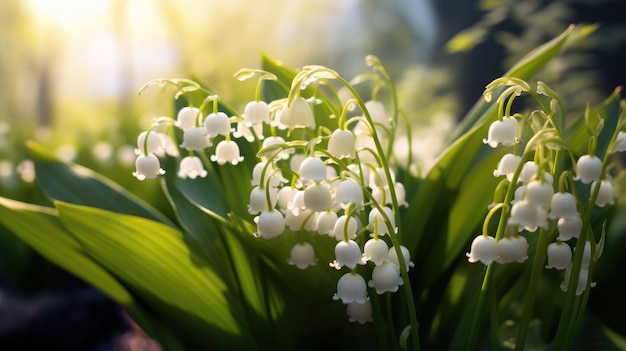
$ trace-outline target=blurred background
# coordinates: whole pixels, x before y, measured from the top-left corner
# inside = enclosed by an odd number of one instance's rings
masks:
[[[243,107],[253,93],[254,86],[236,81],[232,75],[241,67],[259,68],[261,52],[280,59],[290,68],[316,63],[332,67],[348,79],[365,70],[364,57],[368,54],[377,54],[388,67],[398,85],[401,103],[415,129],[414,149],[419,155],[418,168],[425,172],[443,146],[446,134],[481,95],[485,85],[505,72],[517,60],[537,46],[563,32],[570,23],[598,24],[593,34],[571,45],[543,71],[540,78],[561,94],[569,111],[580,114],[586,103],[598,103],[626,81],[624,63],[626,59],[626,0],[571,0],[553,1],[531,0],[331,0],[309,1],[275,0],[268,2],[245,0],[88,0],[1,0],[0,5],[0,196],[43,204],[47,201],[33,184],[34,172],[24,148],[24,140],[35,140],[65,160],[78,162],[106,175],[167,213],[167,204],[161,200],[157,182],[138,182],[133,178],[135,138],[153,116],[172,115],[171,94],[151,88],[138,97],[140,87],[153,78],[197,77],[210,85],[235,106]],[[0,301],[7,293],[28,305],[42,294],[63,287],[81,285],[50,266],[0,227]],[[0,340],[8,334],[1,329],[21,318],[19,313],[6,314],[0,306]],[[126,320],[116,313],[112,320]]]

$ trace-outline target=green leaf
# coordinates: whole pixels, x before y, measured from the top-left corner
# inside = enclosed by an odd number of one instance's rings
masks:
[[[60,202],[56,202],[61,220],[83,246],[88,254],[132,289],[133,293],[142,298],[158,316],[168,321],[171,328],[187,342],[197,347],[240,349],[249,349],[253,347],[249,335],[249,329],[242,309],[221,278],[209,267],[207,262],[197,249],[186,244],[182,233],[172,227],[143,218],[115,213],[99,209]]]
[[[148,204],[109,179],[89,169],[75,164],[63,163],[57,159],[41,146],[29,141],[28,146],[32,158],[35,163],[38,184],[50,199],[99,208],[117,212],[130,214],[158,221],[166,224],[173,225],[168,218]]]
[[[55,209],[23,203],[0,197],[0,223],[12,231],[12,233],[36,251],[43,257],[97,289],[127,310],[134,319],[153,337],[169,350],[184,350],[177,338],[172,334],[139,305],[132,295],[118,280],[86,254],[79,242],[74,239],[62,224],[58,217]]]

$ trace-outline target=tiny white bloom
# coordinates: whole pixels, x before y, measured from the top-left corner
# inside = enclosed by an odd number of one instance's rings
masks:
[[[578,180],[586,184],[598,180],[602,171],[602,162],[599,158],[594,155],[582,155],[578,160],[576,164],[576,175],[573,179]]]
[[[583,224],[582,219],[577,215],[566,217],[560,218],[557,223],[557,227],[559,234],[557,239],[563,241],[567,241],[573,238],[579,238],[582,228]]]
[[[284,232],[285,224],[283,216],[281,212],[272,209],[272,210],[265,211],[255,218],[255,221],[257,225],[257,231],[256,236],[262,237],[265,239],[270,239],[276,237]]]
[[[291,251],[288,261],[289,265],[294,265],[300,269],[304,269],[317,263],[317,259],[315,256],[314,248],[310,243],[306,242],[302,242],[294,245]]]
[[[196,119],[198,118],[202,119],[202,115],[198,116],[199,112],[198,108],[192,107],[184,107],[178,112],[177,116],[176,125],[180,128],[184,130],[196,126]]]
[[[379,295],[384,293],[388,291],[391,292],[396,292],[403,283],[398,266],[388,261],[384,261],[383,263],[375,267],[372,273],[372,280],[369,281],[368,285],[376,290]]]
[[[286,143],[284,139],[285,138],[283,138],[279,136],[271,136],[264,139],[262,145],[262,149],[267,148],[275,145],[277,146],[282,145]],[[275,158],[279,159],[288,159],[290,155],[294,153],[296,151],[292,148],[288,148],[286,149],[282,149]]]
[[[250,214],[256,214],[268,210],[268,202],[267,193],[269,192],[270,199],[270,203],[272,207],[276,205],[278,198],[278,190],[272,187],[266,188],[260,188],[259,186],[255,186],[252,190],[250,194],[250,200],[248,210]]]
[[[519,124],[515,117],[504,117],[502,121],[498,120],[494,121],[490,126],[488,132],[488,139],[483,139],[483,143],[488,145],[493,148],[497,147],[500,144],[507,146],[515,144],[517,141],[517,137],[519,128]]]
[[[355,302],[359,304],[364,304],[368,300],[366,283],[363,277],[357,273],[351,272],[345,274],[338,280],[337,287],[337,292],[333,296],[333,300],[341,300],[344,304],[348,304],[352,302]]]
[[[498,164],[498,168],[493,172],[494,177],[499,177],[506,174],[507,180],[511,181],[515,171],[522,157],[509,153],[504,155],[501,159]]]
[[[270,111],[269,107],[267,103],[263,101],[251,101],[245,106],[244,113],[245,121],[253,125],[258,125],[263,122],[270,123]]]
[[[389,233],[389,229],[383,215],[377,208],[373,208],[370,212],[368,218],[368,229],[372,232],[377,231],[378,235],[382,236]],[[391,208],[387,207],[382,208],[390,223],[392,228],[395,228],[395,219],[394,214]],[[375,225],[378,228],[374,228]]]
[[[497,241],[497,258],[494,260],[499,263],[524,262],[528,258],[527,254],[528,244],[526,240],[523,236],[513,236],[505,237]]]
[[[216,162],[220,165],[227,163],[231,163],[232,165],[236,165],[244,160],[244,157],[240,155],[239,147],[237,143],[231,140],[222,140],[217,146],[215,150],[215,155],[211,155],[211,161]]]
[[[210,139],[206,132],[205,128],[199,127],[190,127],[184,130],[182,147],[188,150],[203,150],[211,145]]]
[[[578,212],[575,197],[571,193],[563,192],[559,192],[552,195],[550,210],[550,218],[552,219],[566,217],[579,216]]]
[[[339,241],[344,240],[344,230],[347,237],[350,239],[354,238],[356,235],[358,225],[356,219],[350,215],[349,220],[346,215],[343,215],[338,218],[332,231],[332,235],[335,239]]]
[[[338,219],[338,216],[336,212],[328,210],[318,214],[316,222],[316,229],[320,234],[324,234],[332,236],[333,229]]]
[[[347,312],[350,322],[357,322],[361,324],[365,324],[367,322],[373,322],[372,312],[372,308],[371,303],[368,299],[363,303],[352,302],[347,305]]]
[[[545,182],[537,180],[531,180],[526,186],[524,199],[529,202],[536,206],[546,209],[549,207],[553,194],[553,189],[551,185]]]
[[[285,215],[285,224],[293,231],[297,231],[301,229],[301,228],[308,231],[315,231],[316,219],[316,215],[315,211],[305,209],[300,211],[296,214],[292,211],[287,211]]]
[[[495,238],[490,236],[478,235],[473,241],[471,245],[471,251],[466,254],[470,263],[474,263],[480,261],[486,265],[490,264],[496,259],[497,255],[497,244]]]
[[[146,155],[142,154],[137,157],[136,162],[136,171],[131,174],[141,181],[148,179],[154,178],[158,175],[166,174],[164,170],[160,168],[160,161],[154,154],[150,154]]]
[[[327,172],[326,167],[324,163],[320,158],[312,157],[308,157],[304,159],[300,165],[299,171],[301,183],[305,184],[311,182],[319,182],[326,181]]]
[[[336,259],[328,265],[338,270],[345,266],[351,269],[355,269],[356,265],[361,265],[365,264],[362,255],[359,245],[355,241],[351,240],[347,241],[342,240],[336,244],[335,249],[335,255]]]
[[[550,244],[547,249],[547,253],[548,263],[545,267],[548,269],[554,268],[560,270],[565,269],[571,265],[572,259],[572,251],[570,247],[566,244],[559,241]]]
[[[187,156],[181,160],[178,173],[178,177],[183,179],[187,178],[194,179],[198,177],[203,178],[207,176],[207,172],[204,167],[201,161],[198,157],[194,156]]]
[[[353,179],[348,178],[344,180],[339,182],[335,189],[335,202],[338,204],[348,205],[346,204],[352,203],[358,206],[363,204],[363,191],[360,185]]]
[[[364,248],[363,258],[368,261],[370,261],[377,265],[388,259],[389,251],[387,243],[383,240],[374,238],[371,238],[365,243]]]
[[[328,209],[333,205],[333,200],[329,184],[321,183],[313,183],[307,187],[304,191],[304,207],[318,212],[326,211]]]
[[[315,121],[312,108],[306,100],[301,97],[297,97],[292,102],[290,106],[285,106],[280,113],[280,122],[291,129],[296,128],[310,128],[315,129]]]
[[[576,289],[576,294],[577,296],[582,294],[586,288],[589,273],[589,269],[584,267],[580,268],[579,278],[577,282]],[[566,268],[563,281],[560,286],[562,291],[567,292],[568,287],[571,274],[571,265]],[[596,282],[591,282],[589,287],[596,287]]]
[[[613,205],[615,202],[615,197],[614,188],[612,182],[608,180],[602,180],[600,183],[597,197],[595,203],[595,205],[599,207],[603,207],[607,205]],[[593,181],[591,188],[591,193],[593,193],[598,185],[597,181]]]
[[[152,131],[151,130],[149,134],[148,131],[143,131],[138,135],[137,142],[137,147],[140,152],[144,154],[148,154],[152,153],[157,154],[162,152],[164,148],[162,141],[157,132]],[[146,135],[147,137],[147,144],[146,141]]]
[[[618,135],[611,150],[611,153],[619,152],[623,152],[626,151],[626,133],[621,131],[617,133],[619,134]]]
[[[255,137],[260,140],[264,140],[263,129],[263,124],[258,124],[250,126],[243,122],[238,122],[236,130],[233,133],[233,137],[238,138],[244,137],[249,143],[255,141]]]
[[[526,162],[525,162],[518,178],[518,182],[523,182],[521,183],[526,184],[531,181],[536,174],[538,173],[539,169],[538,165],[533,161],[528,161]]]
[[[511,214],[508,220],[508,225],[513,225],[517,224],[520,226],[520,230],[524,227],[533,228],[538,226],[538,222],[541,220],[538,215],[537,207],[531,203],[525,200],[516,202],[511,209]]]
[[[209,114],[205,120],[204,125],[206,131],[212,139],[218,135],[226,136],[231,133],[231,127],[229,119],[227,115],[223,112]]]
[[[340,159],[345,158],[351,158],[351,159],[355,157],[355,137],[351,130],[343,130],[337,129],[332,133],[328,142],[328,152],[335,157]]]
[[[405,267],[407,271],[408,272],[410,268],[414,267],[414,263],[411,260],[410,252],[407,247],[406,247],[402,245],[400,247],[405,264]],[[399,259],[396,252],[395,247],[391,247],[388,251],[388,255],[387,257],[388,261],[394,264],[399,267],[400,263],[399,264]]]

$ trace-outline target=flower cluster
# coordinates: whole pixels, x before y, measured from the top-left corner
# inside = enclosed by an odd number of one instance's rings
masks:
[[[586,118],[589,135],[586,155],[575,155],[576,146],[568,143],[563,136],[564,124],[556,118],[563,113],[558,97],[543,83],[539,82],[535,91],[526,82],[512,78],[503,78],[487,86],[485,98],[489,101],[495,88],[505,87],[498,99],[499,119],[491,123],[484,143],[495,149],[500,145],[512,148],[511,152],[504,154],[493,173],[495,177],[505,177],[496,190],[495,201],[486,217],[482,235],[475,238],[467,255],[469,262],[481,262],[488,265],[495,261],[499,263],[523,262],[527,259],[528,243],[526,237],[538,231],[544,240],[537,240],[537,250],[543,250],[540,260],[547,256],[547,269],[565,270],[562,291],[568,291],[568,286],[576,286],[576,295],[582,294],[588,286],[595,286],[594,282],[588,283],[589,268],[592,261],[597,260],[602,251],[594,241],[594,235],[590,228],[590,211],[613,204],[615,200],[614,184],[607,169],[610,153],[624,150],[624,133],[620,131],[612,132],[609,145],[601,150],[597,145],[598,138],[603,129],[604,122]],[[523,93],[528,93],[540,103],[543,108],[527,115],[511,113],[513,100]],[[489,221],[496,211],[501,211],[500,221],[495,236],[489,234]],[[570,284],[570,276],[573,271],[578,272],[580,278]],[[577,247],[585,252],[576,259],[574,253]],[[524,127],[530,128],[530,133],[525,133]],[[525,141],[526,134],[532,136]]]
[[[176,119],[161,117],[154,120],[151,127],[139,136],[135,177],[140,180],[163,174],[158,158],[167,148],[166,142],[171,142],[171,137],[160,131],[162,125],[174,126],[183,132],[180,147],[190,153],[179,162],[178,178],[194,178],[207,176],[207,159],[221,165],[228,163],[236,165],[244,160],[235,138],[243,139],[258,149],[255,162],[251,162],[250,189],[247,210],[256,226],[255,236],[268,240],[287,234],[298,238],[298,242],[291,249],[287,263],[302,270],[319,262],[312,234],[334,241],[335,260],[327,265],[338,270],[348,270],[338,279],[336,292],[332,298],[346,305],[349,320],[364,323],[372,320],[372,307],[368,294],[369,287],[378,294],[397,291],[406,282],[408,269],[413,266],[408,249],[400,244],[397,223],[400,207],[407,206],[404,185],[396,179],[389,149],[394,137],[397,111],[389,114],[383,102],[375,99],[365,101],[350,84],[333,71],[322,66],[310,66],[303,69],[294,79],[287,97],[264,103],[260,94],[263,81],[277,79],[272,73],[256,70],[243,70],[234,75],[241,80],[260,75],[256,98],[248,103],[241,115],[233,110],[230,117],[219,109],[223,104],[216,95],[208,93],[200,105],[180,108]],[[326,95],[313,94],[305,99],[308,85],[316,85],[335,90],[329,80],[336,80],[352,95],[351,99],[333,101]],[[377,72],[387,72],[376,59],[368,58]],[[204,109],[212,103],[213,112],[203,117]],[[185,92],[201,89],[192,85],[192,89],[187,86]],[[207,158],[206,150],[213,154]]]

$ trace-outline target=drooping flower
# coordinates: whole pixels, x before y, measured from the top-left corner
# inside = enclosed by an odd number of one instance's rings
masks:
[[[267,194],[269,191],[270,201],[270,205],[275,206],[278,200],[278,190],[273,187],[266,188],[262,188],[256,185],[252,190],[250,194],[250,200],[248,208],[250,214],[256,214],[268,210],[268,201]]]
[[[347,158],[351,158],[351,159],[355,157],[355,137],[351,130],[344,130],[336,129],[331,135],[329,140],[327,149],[330,154],[339,159]]]
[[[347,312],[350,322],[357,322],[361,324],[365,324],[367,322],[373,322],[372,312],[372,308],[371,303],[368,299],[363,303],[352,302],[347,305]]]
[[[571,265],[572,261],[572,252],[571,248],[566,244],[558,241],[548,245],[547,252],[548,263],[545,267],[548,269],[554,268],[560,270],[565,269]]]
[[[510,182],[514,173],[522,157],[512,154],[508,153],[503,156],[500,160],[498,164],[498,168],[493,172],[494,177],[499,177],[505,174],[507,178]]]
[[[270,111],[269,107],[267,103],[263,101],[251,101],[245,106],[244,113],[245,121],[253,125],[257,125],[263,122],[270,123]]]
[[[602,180],[599,185],[598,195],[594,204],[599,207],[603,207],[607,205],[613,205],[615,202],[615,197],[614,188],[612,182],[608,180]],[[593,181],[591,188],[591,195],[598,186],[598,181]]]
[[[201,161],[198,157],[194,156],[186,156],[181,160],[179,170],[177,176],[184,179],[187,178],[194,179],[198,177],[203,178],[207,176],[207,172],[204,167]]]
[[[271,136],[264,139],[262,145],[262,149],[267,148],[275,145],[279,146],[284,144],[286,143],[284,139],[285,138],[283,138],[279,136]],[[293,148],[286,148],[281,150],[280,150],[276,157],[278,159],[288,159],[290,155],[294,153],[295,152]],[[262,158],[266,159],[266,157]]]
[[[557,228],[559,233],[558,240],[563,241],[567,241],[573,238],[579,238],[582,229],[583,223],[581,218],[577,215],[573,216],[563,217],[558,220],[557,224]]]
[[[345,266],[351,269],[355,269],[356,265],[361,265],[365,264],[362,255],[361,250],[359,246],[356,242],[352,240],[346,241],[342,240],[336,244],[335,249],[335,255],[336,259],[328,265],[338,270]]]
[[[515,236],[511,236],[505,237],[497,241],[497,256],[495,260],[496,262],[501,263],[519,262],[521,263],[525,261],[528,257],[527,253],[528,245],[526,238],[522,236],[519,235]]]
[[[148,154],[153,153],[155,154],[162,153],[164,146],[161,139],[157,133],[152,130],[149,134],[147,131],[143,131],[138,135],[137,142],[137,146],[140,153]],[[147,137],[147,144],[146,141],[146,135]]]
[[[363,277],[357,273],[353,272],[345,273],[338,281],[337,286],[337,292],[333,296],[333,300],[341,300],[345,305],[354,302],[360,304],[364,304],[368,300],[366,283]]]
[[[376,238],[371,238],[365,243],[364,248],[363,258],[364,260],[373,262],[376,266],[380,264],[387,260],[389,255],[389,251],[387,243],[383,240]]]
[[[378,235],[383,236],[381,235],[389,234],[389,229],[382,213],[377,208],[373,208],[369,213],[368,218],[368,229],[372,232],[377,231]],[[391,227],[395,229],[395,219],[394,214],[391,208],[387,207],[381,207],[387,217],[391,225]],[[378,228],[374,228],[375,225]]]
[[[363,204],[363,191],[360,185],[353,179],[348,178],[339,182],[335,189],[335,203],[340,204],[346,205],[351,203],[359,206]]]
[[[316,222],[316,230],[321,234],[331,235],[332,237],[332,232],[338,219],[337,213],[333,211],[328,210],[318,214]]]
[[[285,224],[293,231],[297,231],[303,229],[309,231],[316,231],[316,211],[305,209],[298,212],[297,214],[292,211],[287,211],[285,217]]]
[[[536,206],[546,209],[549,207],[553,194],[553,189],[551,185],[545,182],[537,180],[532,180],[526,185],[525,194],[525,200]]]
[[[611,153],[619,152],[623,152],[626,151],[626,133],[622,131],[619,131],[616,139],[611,150]]]
[[[406,247],[402,245],[400,247],[404,261],[406,270],[408,272],[410,268],[414,267],[414,263],[411,260],[410,252],[407,247]],[[399,267],[400,267],[399,259],[396,252],[395,247],[391,247],[390,249],[389,247],[388,253],[387,260],[392,263]]]
[[[263,211],[260,215],[255,218],[255,221],[257,225],[257,231],[256,235],[265,239],[270,239],[276,237],[284,232],[285,224],[283,216],[281,212],[272,209],[267,211]]]
[[[236,130],[233,133],[233,137],[237,138],[244,137],[248,142],[252,142],[256,140],[257,137],[260,141],[264,139],[263,130],[263,124],[258,124],[249,126],[244,122],[238,122]]]
[[[490,264],[496,259],[497,255],[497,244],[495,238],[490,236],[478,235],[473,241],[471,245],[471,251],[466,254],[470,263],[474,263],[480,261],[486,265]]]
[[[333,205],[333,200],[329,184],[321,183],[313,183],[307,187],[304,191],[304,207],[318,212],[326,211],[328,209]]]
[[[180,109],[177,115],[176,125],[180,128],[184,130],[196,126],[196,119],[199,118],[201,119],[202,117],[198,115],[199,111],[198,108],[192,107],[184,107]]]
[[[244,157],[240,155],[240,151],[239,147],[237,143],[231,140],[222,140],[217,146],[215,150],[215,155],[211,155],[211,161],[216,162],[220,165],[227,163],[231,163],[232,165],[236,165],[244,160]]]
[[[212,145],[211,144],[210,139],[206,132],[205,128],[199,127],[190,127],[184,130],[182,147],[188,150],[196,150],[200,151]]]
[[[488,132],[488,139],[483,139],[483,143],[488,145],[493,148],[497,147],[500,144],[507,146],[515,144],[517,141],[517,137],[519,128],[519,124],[516,118],[512,117],[504,117],[502,121],[498,120],[494,121],[490,126]]]
[[[587,184],[598,180],[602,171],[602,162],[597,156],[593,155],[582,155],[578,160],[576,164],[576,175],[574,178],[575,180],[579,180],[583,183]]]
[[[299,173],[301,182],[304,184],[311,182],[321,182],[327,180],[327,172],[326,167],[324,163],[320,158],[312,157],[306,157],[300,165]]]
[[[223,112],[218,112],[216,113],[212,113],[208,115],[204,122],[204,126],[208,134],[211,138],[215,138],[217,135],[228,136],[231,132],[231,127],[229,119],[227,115]]]
[[[534,231],[542,223],[542,219],[538,215],[538,211],[536,206],[525,200],[514,203],[511,209],[511,214],[508,220],[508,225],[519,225],[520,230],[525,229],[530,231]]]
[[[314,129],[316,125],[312,109],[308,102],[302,97],[297,97],[292,102],[290,106],[285,106],[280,113],[280,122],[285,125],[290,129],[297,128],[310,128]]]
[[[131,174],[141,181],[148,179],[154,178],[158,175],[163,175],[166,171],[160,168],[160,162],[158,158],[153,154],[140,154],[137,158],[135,163],[136,165],[136,171]]]
[[[403,286],[403,281],[400,275],[400,271],[398,266],[388,261],[385,261],[375,267],[372,273],[372,280],[368,281],[368,286],[374,288],[379,295],[384,293],[388,291],[391,292],[396,292],[401,284]]]
[[[291,251],[288,261],[289,265],[294,265],[300,269],[304,269],[317,263],[317,259],[315,256],[315,252],[313,247],[310,243],[306,242],[302,242],[294,245]]]
[[[563,192],[559,192],[552,195],[550,209],[550,215],[549,215],[551,219],[567,217],[578,216],[578,212],[575,197],[571,193]]]
[[[586,288],[589,274],[589,269],[585,267],[581,267],[580,270],[579,276],[576,287],[576,294],[577,296],[582,294]],[[571,269],[572,269],[571,265],[566,268],[563,281],[560,286],[562,291],[567,292],[568,287],[571,274]],[[597,283],[591,282],[589,287],[595,287]]]

